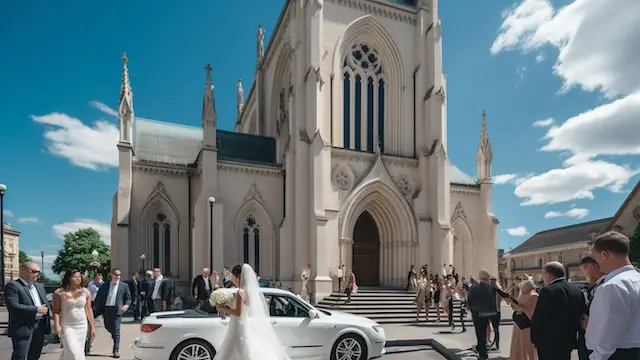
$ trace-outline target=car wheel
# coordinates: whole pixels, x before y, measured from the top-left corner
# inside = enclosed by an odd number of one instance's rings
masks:
[[[202,340],[196,339],[191,339],[185,341],[181,343],[175,348],[170,357],[171,360],[213,360],[216,354],[216,353],[212,346],[207,342]]]
[[[331,360],[367,360],[367,349],[365,341],[359,335],[353,334],[344,334],[335,343],[332,349],[331,356]]]

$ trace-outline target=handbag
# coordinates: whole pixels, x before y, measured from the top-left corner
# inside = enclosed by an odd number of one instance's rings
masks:
[[[525,329],[530,327],[530,319],[523,313],[514,312],[512,318],[515,324],[521,329]]]

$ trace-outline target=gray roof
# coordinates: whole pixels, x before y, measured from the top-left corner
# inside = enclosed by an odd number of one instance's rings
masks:
[[[590,239],[590,234],[599,234],[602,229],[609,223],[612,218],[606,218],[572,225],[538,232],[508,253],[513,254],[538,250],[554,246],[571,245],[581,243],[587,243]]]
[[[202,147],[203,131],[201,127],[190,126],[178,124],[145,119],[136,119],[134,131],[134,150],[136,160],[186,166],[194,164]],[[476,180],[449,162],[450,170],[450,184],[478,187]],[[256,137],[248,135],[247,138]],[[226,134],[225,139],[231,134]]]

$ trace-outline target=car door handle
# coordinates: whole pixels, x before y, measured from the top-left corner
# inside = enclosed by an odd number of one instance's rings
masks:
[[[271,321],[269,322],[273,325],[277,325],[278,322],[276,321]]]

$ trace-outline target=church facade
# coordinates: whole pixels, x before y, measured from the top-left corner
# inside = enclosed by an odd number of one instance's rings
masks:
[[[136,119],[125,56],[120,100],[119,179],[113,206],[112,235],[112,264],[129,273],[141,267],[140,255],[144,254],[146,267],[159,267],[183,286],[205,266],[221,272],[224,265],[251,263],[262,278],[275,280],[299,292],[301,271],[310,264],[312,292],[317,302],[336,288],[336,273],[342,263],[356,275],[359,286],[404,287],[409,266],[427,264],[438,273],[443,264],[453,264],[463,277],[484,268],[497,275],[497,219],[492,212],[491,179],[492,153],[483,112],[476,180],[452,164],[447,157],[446,78],[442,71],[442,35],[436,0],[334,0],[288,1],[266,48],[262,28],[258,28],[255,78],[246,97],[241,81],[237,84],[237,119],[234,132],[217,130],[216,104],[210,75],[212,70],[207,65],[201,127]]]

